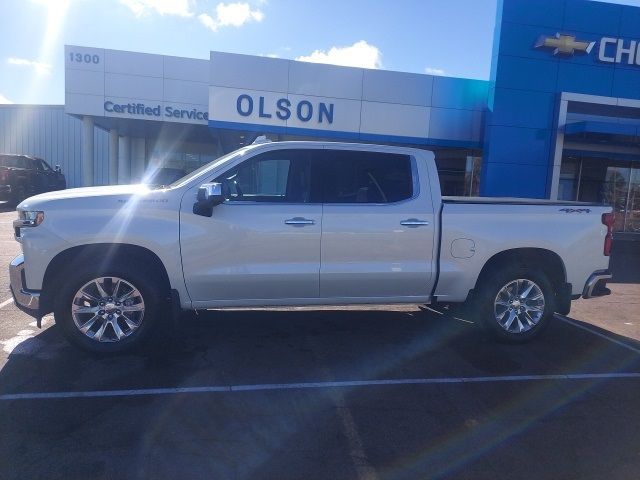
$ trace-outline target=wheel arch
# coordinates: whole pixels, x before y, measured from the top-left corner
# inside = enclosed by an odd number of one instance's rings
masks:
[[[48,265],[44,275],[40,300],[41,314],[52,312],[55,295],[55,285],[62,281],[71,272],[88,262],[94,262],[99,259],[98,268],[105,268],[115,258],[134,258],[142,264],[159,280],[163,292],[169,298],[171,286],[166,268],[160,258],[153,252],[147,248],[131,244],[109,243],[99,243],[72,247],[57,254]]]
[[[525,267],[543,271],[546,274],[554,289],[556,304],[556,311],[563,314],[569,313],[571,300],[571,285],[567,284],[567,274],[565,265],[562,259],[557,253],[547,249],[539,248],[516,248],[505,250],[495,254],[486,262],[477,278],[474,290],[470,293],[473,298],[473,292],[477,292],[484,279],[492,272],[507,264],[516,264]]]

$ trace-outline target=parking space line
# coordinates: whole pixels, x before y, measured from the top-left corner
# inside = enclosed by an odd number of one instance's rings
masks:
[[[564,322],[591,333],[601,338],[605,339],[622,347],[632,351],[640,355],[640,349],[634,347],[624,342],[617,340],[599,332],[586,326],[576,322],[568,317],[558,314],[556,314],[555,317]]]
[[[250,392],[286,390],[338,388],[378,386],[418,385],[492,383],[541,381],[574,380],[604,380],[627,379],[640,379],[640,373],[600,373],[505,376],[436,378],[398,379],[339,381],[292,383],[256,384],[217,386],[185,387],[91,391],[48,392],[18,393],[0,395],[0,401],[83,398],[118,397],[153,395]]]
[[[357,428],[356,423],[350,410],[346,405],[345,397],[341,397],[337,405],[337,413],[343,426],[343,430],[347,438],[349,446],[349,455],[354,465],[359,480],[377,480],[378,478],[376,471],[370,462],[365,452],[362,440]]]
[[[365,451],[363,442],[358,430],[356,422],[345,398],[344,392],[340,389],[334,389],[330,396],[333,400],[336,407],[336,413],[340,420],[349,448],[349,456],[355,468],[358,480],[378,480],[378,476]],[[328,367],[328,363],[322,349],[314,348],[314,342],[309,340],[310,345],[315,357],[320,365],[320,372],[323,382],[335,382],[335,378]]]
[[[12,303],[13,303],[13,299],[11,298],[10,298],[0,303],[0,309]]]

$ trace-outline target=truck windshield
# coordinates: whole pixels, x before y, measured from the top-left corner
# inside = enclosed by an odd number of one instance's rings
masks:
[[[239,155],[243,155],[251,146],[247,146],[220,157],[206,164],[186,175],[175,181],[167,186],[170,188],[182,185],[186,183],[200,175],[206,171],[214,168],[234,158]]]

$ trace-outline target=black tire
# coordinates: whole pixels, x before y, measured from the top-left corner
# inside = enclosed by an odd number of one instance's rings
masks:
[[[92,265],[83,266],[65,276],[54,302],[54,316],[56,324],[60,327],[64,335],[72,344],[92,353],[103,354],[114,354],[126,352],[141,348],[145,344],[153,337],[164,331],[169,310],[166,293],[157,282],[159,276],[146,265],[132,258],[126,258],[112,263],[102,268]],[[74,321],[71,309],[76,293],[86,284],[99,277],[117,277],[128,282],[138,290],[144,302],[144,313],[139,327],[121,340],[108,342],[101,342],[91,338],[80,331]]]
[[[509,343],[523,343],[531,340],[540,334],[548,325],[555,311],[555,296],[551,281],[545,273],[536,268],[522,265],[504,265],[489,272],[481,278],[479,287],[475,297],[475,309],[481,324],[493,335],[500,340]],[[517,280],[525,280],[534,283],[540,290],[543,296],[544,306],[540,319],[532,326],[527,324],[528,318],[517,316],[509,331],[496,319],[502,312],[501,308],[515,308],[511,305],[504,307],[496,306],[498,294],[506,286]],[[529,329],[520,332],[514,331],[519,328],[517,321]],[[507,311],[505,324],[509,319],[510,312]],[[518,312],[521,316],[525,313]]]

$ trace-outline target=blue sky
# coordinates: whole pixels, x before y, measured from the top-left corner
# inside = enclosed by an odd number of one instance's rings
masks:
[[[308,60],[402,71],[484,79],[489,78],[492,38],[495,19],[496,0],[231,0],[223,2],[216,0],[3,0],[0,28],[3,38],[0,44],[0,103],[64,103],[64,44],[70,44],[208,59],[210,50]],[[616,2],[640,6],[640,0],[625,0]]]

